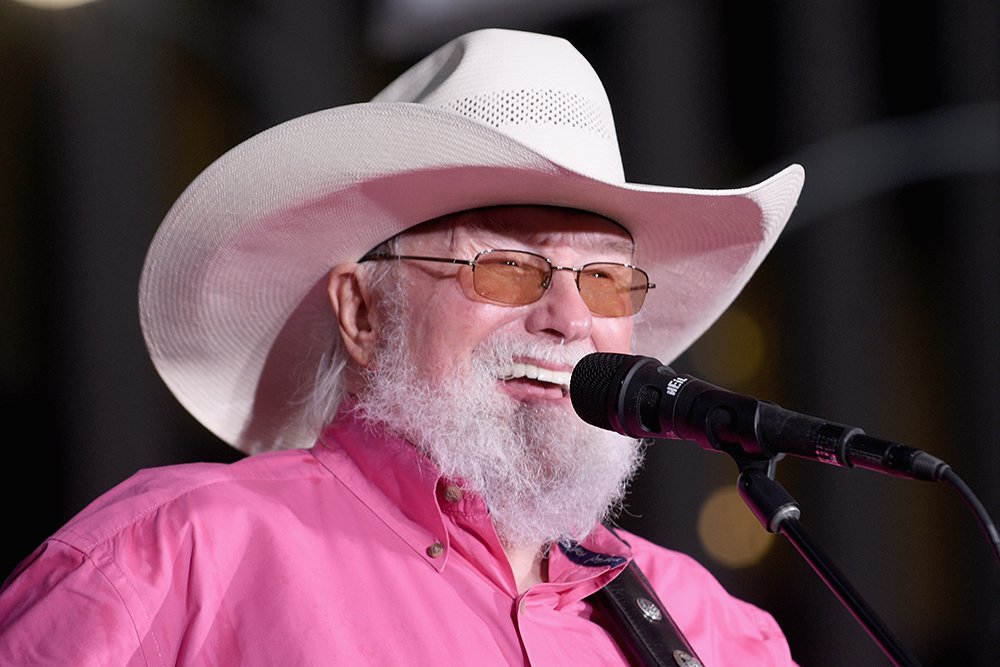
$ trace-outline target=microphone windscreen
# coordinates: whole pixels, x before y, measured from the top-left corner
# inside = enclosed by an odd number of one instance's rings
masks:
[[[575,367],[571,377],[570,396],[573,407],[580,418],[591,425],[608,430],[614,430],[610,420],[608,405],[609,393],[612,389],[623,365],[631,356],[615,353],[593,353],[584,357]]]

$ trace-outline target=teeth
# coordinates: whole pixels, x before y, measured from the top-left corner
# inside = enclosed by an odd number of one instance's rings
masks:
[[[566,391],[568,391],[572,374],[568,371],[560,371],[539,367],[532,364],[522,363],[512,363],[501,379],[509,379],[526,378],[548,383],[559,385]]]

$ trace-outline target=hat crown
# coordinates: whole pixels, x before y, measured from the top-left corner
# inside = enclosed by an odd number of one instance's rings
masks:
[[[414,103],[440,108],[488,125],[578,172],[611,182],[625,182],[611,107],[602,83],[589,62],[566,40],[546,35],[499,29],[485,29],[466,34],[441,47],[410,68],[373,98],[371,102]]]

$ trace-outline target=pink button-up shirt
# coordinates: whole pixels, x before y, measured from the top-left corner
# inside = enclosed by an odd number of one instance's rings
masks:
[[[601,526],[579,546],[607,557],[589,566],[553,547],[549,556],[548,580],[520,595],[482,499],[439,477],[433,466],[408,443],[372,434],[343,414],[313,449],[260,454],[232,464],[192,464],[142,471],[97,500],[37,549],[6,582],[0,596],[0,664],[7,665],[412,665],[620,665],[626,661],[611,635],[592,619],[593,608],[585,599],[620,572],[622,559],[635,558],[706,666],[792,665],[785,639],[770,615],[728,595],[706,570],[687,557],[622,532],[631,549]]]

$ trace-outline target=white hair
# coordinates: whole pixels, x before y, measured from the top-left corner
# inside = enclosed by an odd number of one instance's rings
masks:
[[[350,360],[349,355],[338,331],[333,329],[330,336],[329,348],[323,355],[316,370],[315,379],[310,391],[301,401],[303,405],[302,417],[311,432],[318,436],[336,413],[339,406],[346,396],[345,371]],[[399,262],[393,260],[360,263],[357,274],[359,279],[365,281],[372,292],[381,292],[388,276],[393,273]],[[372,250],[371,253],[398,254],[399,235],[384,242]]]

